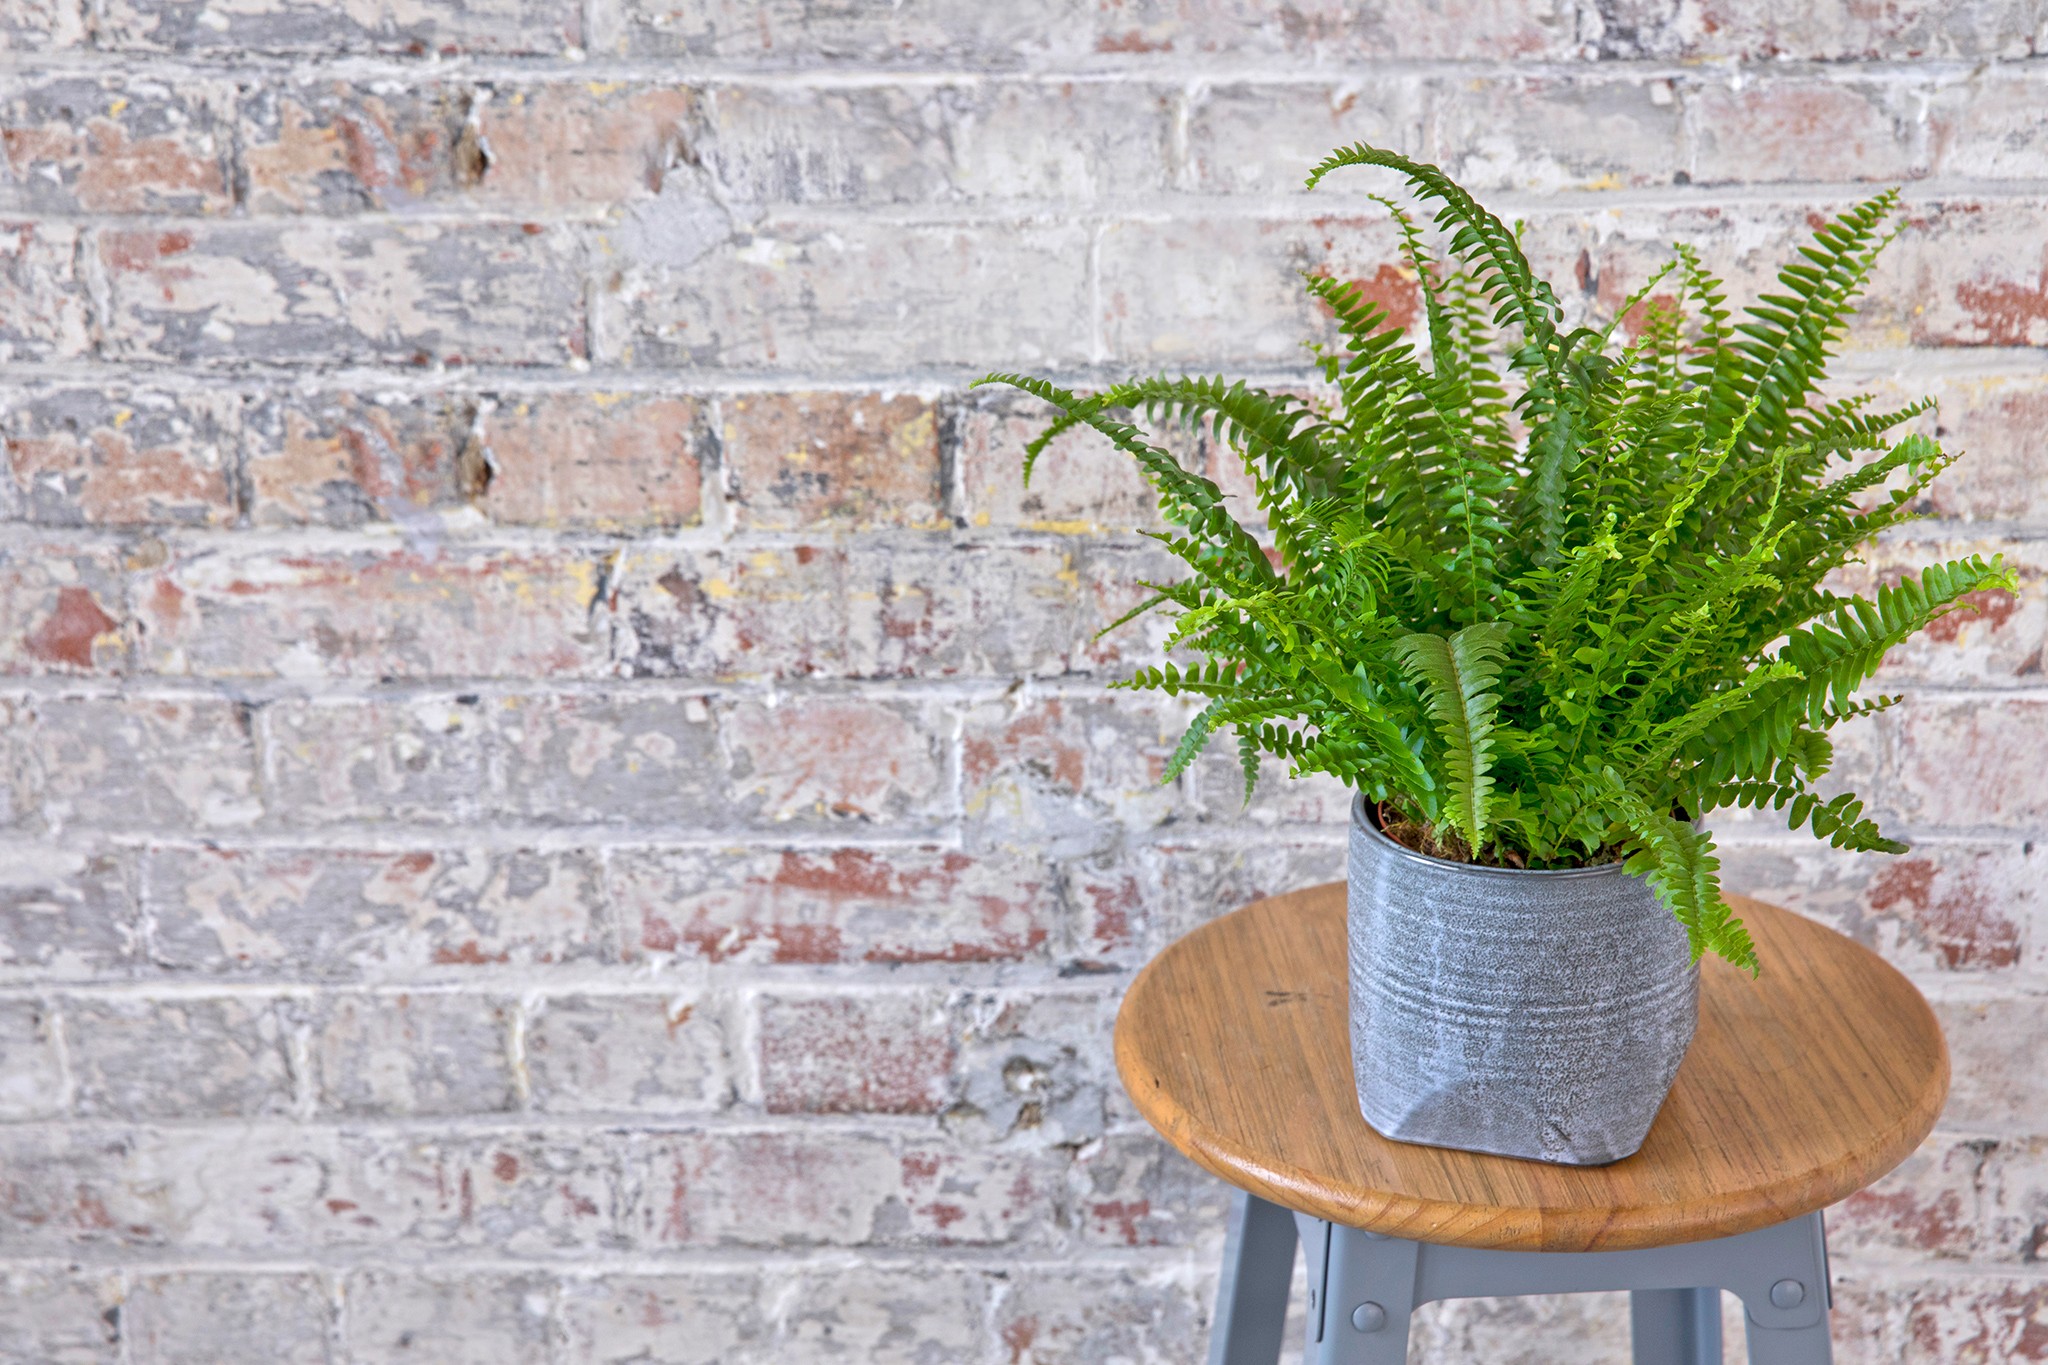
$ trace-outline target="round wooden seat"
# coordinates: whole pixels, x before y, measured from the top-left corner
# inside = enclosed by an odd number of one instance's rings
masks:
[[[1937,1022],[1912,984],[1872,953],[1835,932],[1760,901],[1728,898],[1753,935],[1763,970],[1755,980],[1715,959],[1704,962],[1698,1032],[1670,1095],[1638,1154],[1605,1167],[1568,1167],[1392,1142],[1377,1135],[1358,1113],[1349,1051],[1344,886],[1335,883],[1253,903],[1178,939],[1138,975],[1124,1000],[1114,1033],[1118,1071],[1138,1110],[1179,1150],[1226,1181],[1278,1204],[1368,1231],[1438,1244],[1541,1251],[1625,1250],[1733,1235],[1808,1214],[1858,1191],[1904,1159],[1930,1131],[1946,1096],[1950,1066]]]

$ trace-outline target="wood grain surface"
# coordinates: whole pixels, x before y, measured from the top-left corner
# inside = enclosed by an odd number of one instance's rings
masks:
[[[1775,907],[1737,896],[1729,899],[1755,938],[1763,972],[1755,981],[1714,958],[1704,962],[1698,1034],[1641,1152],[1605,1167],[1568,1167],[1392,1142],[1376,1134],[1359,1115],[1349,1054],[1344,886],[1335,883],[1253,903],[1178,939],[1138,975],[1124,1000],[1114,1033],[1118,1070],[1139,1111],[1178,1149],[1225,1180],[1285,1206],[1360,1228],[1434,1243],[1521,1250],[1618,1250],[1732,1235],[1820,1209],[1869,1184],[1904,1159],[1930,1131],[1946,1096],[1950,1065],[1937,1022],[1914,986],[1875,955],[1839,934]]]

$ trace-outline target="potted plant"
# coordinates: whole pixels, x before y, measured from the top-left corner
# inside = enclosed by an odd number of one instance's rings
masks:
[[[1087,426],[1138,460],[1172,529],[1156,536],[1189,569],[1122,620],[1157,607],[1176,616],[1168,641],[1200,661],[1143,668],[1123,686],[1206,699],[1167,766],[1171,781],[1220,730],[1234,731],[1249,795],[1267,756],[1354,788],[1348,911],[1353,1055],[1362,1114],[1386,1137],[1580,1165],[1612,1161],[1638,1149],[1692,1039],[1702,954],[1758,970],[1751,940],[1720,896],[1712,838],[1698,822],[1716,808],[1769,806],[1839,848],[1896,852],[1851,793],[1822,798],[1833,726],[1896,701],[1857,695],[1890,648],[1979,590],[2013,585],[1999,560],[1950,561],[1860,598],[1824,586],[1873,535],[1900,521],[1951,457],[1923,435],[1890,436],[1932,403],[1879,412],[1868,397],[1825,402],[1816,385],[1881,248],[1897,192],[1882,193],[1820,228],[1770,293],[1733,318],[1717,281],[1685,245],[1603,327],[1568,327],[1555,291],[1532,271],[1514,232],[1436,167],[1360,144],[1334,152],[1308,176],[1311,188],[1339,167],[1388,167],[1434,208],[1440,255],[1408,212],[1387,200],[1420,292],[1427,344],[1414,346],[1355,285],[1311,272],[1306,290],[1333,313],[1341,342],[1314,347],[1323,386],[1308,399],[1214,379],[1140,378],[1085,397],[1025,375],[994,375],[1059,409],[1024,466],[1061,432]],[[1272,549],[1230,515],[1223,493],[1115,414],[1205,425],[1242,456],[1255,483]]]

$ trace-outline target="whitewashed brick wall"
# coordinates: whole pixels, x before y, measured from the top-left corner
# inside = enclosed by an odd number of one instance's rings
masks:
[[[1128,973],[1179,931],[1244,899],[1338,875],[1342,793],[1274,783],[1243,813],[1227,760],[1157,786],[1181,713],[1105,690],[1157,634],[1090,639],[1152,568],[1142,485],[1097,447],[1060,445],[1027,495],[1015,473],[1035,412],[963,387],[997,366],[1092,379],[1166,366],[1298,382],[1313,316],[1293,272],[1329,267],[1412,313],[1369,174],[1302,194],[1305,167],[1338,142],[1367,138],[1434,158],[1511,214],[1578,310],[1610,310],[1677,237],[1752,294],[1817,216],[1896,181],[1909,211],[1840,363],[1845,378],[1940,399],[1939,432],[1970,455],[1872,573],[1967,549],[2006,552],[2024,584],[1895,656],[1885,682],[1911,699],[1844,747],[1844,764],[1915,853],[1846,859],[1757,823],[1727,827],[1731,884],[1795,904],[1886,952],[1937,1001],[1955,1052],[1954,1100],[1923,1152],[1835,1216],[1839,1358],[1850,1365],[2048,1361],[2048,549],[2048,11],[2039,0],[1538,0],[1006,0],[7,0],[0,4],[0,517],[0,1359],[12,1362],[1179,1362],[1200,1359],[1224,1199],[1134,1120],[1111,1073],[1108,1027]],[[1439,1364],[1624,1360],[1619,1302],[1595,1297],[1432,1309],[1415,1358]]]

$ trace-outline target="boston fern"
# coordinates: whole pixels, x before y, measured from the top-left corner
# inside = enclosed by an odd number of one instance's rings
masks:
[[[1353,165],[1393,169],[1435,210],[1441,259],[1412,218],[1388,200],[1427,316],[1426,358],[1353,283],[1310,274],[1306,289],[1334,314],[1342,344],[1314,348],[1330,397],[1312,401],[1215,379],[1140,378],[1085,398],[1027,375],[994,375],[1060,410],[1028,450],[1025,469],[1056,435],[1087,426],[1138,460],[1172,529],[1157,536],[1192,571],[1115,624],[1158,606],[1177,616],[1167,643],[1207,657],[1196,667],[1145,667],[1124,686],[1207,698],[1168,765],[1169,781],[1222,729],[1235,731],[1249,795],[1263,754],[1284,759],[1295,774],[1329,772],[1374,801],[1388,831],[1437,857],[1549,869],[1627,858],[1686,927],[1695,957],[1710,951],[1754,971],[1753,945],[1721,897],[1711,840],[1695,821],[1715,808],[1771,806],[1841,849],[1898,851],[1847,793],[1824,801],[1812,789],[1831,764],[1830,727],[1896,701],[1856,697],[1889,649],[1976,591],[2013,584],[2000,562],[1973,558],[1939,565],[1862,598],[1821,586],[1873,535],[1909,516],[1912,501],[1952,459],[1925,436],[1886,437],[1931,404],[1877,412],[1868,397],[1823,402],[1815,387],[1881,248],[1897,194],[1885,192],[1830,222],[1737,321],[1720,284],[1683,245],[1607,327],[1567,329],[1555,291],[1532,272],[1514,233],[1437,168],[1361,144],[1332,153],[1307,181]],[[1255,481],[1278,561],[1227,512],[1223,493],[1114,414],[1205,425],[1242,456]],[[1624,344],[1615,327],[1638,309],[1640,330]]]

